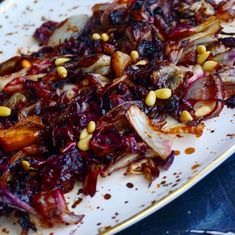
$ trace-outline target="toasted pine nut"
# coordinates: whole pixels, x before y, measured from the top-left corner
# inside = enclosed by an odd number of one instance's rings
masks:
[[[81,140],[82,139],[86,138],[89,134],[87,130],[87,128],[85,128],[81,131],[79,139]]]
[[[23,161],[22,159],[21,164],[26,171],[28,171],[30,168],[30,163],[28,161],[24,160]]]
[[[162,89],[157,89],[155,92],[157,98],[160,99],[169,99],[171,97],[172,93],[171,89],[167,88],[160,88]]]
[[[200,64],[202,64],[206,61],[210,54],[210,51],[207,51],[203,53],[198,55],[197,59],[197,63]]]
[[[103,33],[102,35],[101,33],[101,39],[105,42],[109,40],[109,35],[107,33]]]
[[[131,51],[130,55],[132,59],[132,60],[135,64],[137,62],[139,58],[139,54],[138,51],[134,50],[132,51]]]
[[[55,61],[55,65],[58,66],[62,65],[67,62],[71,60],[68,58],[57,58]]]
[[[90,121],[88,124],[87,129],[88,133],[90,134],[94,132],[96,128],[96,123],[94,121]]]
[[[58,67],[57,68],[57,72],[61,78],[66,78],[68,74],[67,69],[65,67],[61,66],[60,66]]]
[[[206,52],[206,47],[203,45],[199,45],[198,44],[197,49],[198,54],[202,54]]]
[[[141,60],[134,65],[144,65],[148,64],[148,61],[146,60]]]
[[[80,140],[79,141],[77,145],[78,148],[82,151],[88,151],[89,149],[89,142],[92,137],[91,133],[90,135],[89,135],[86,137]]]
[[[92,39],[95,40],[100,40],[101,38],[100,34],[96,33],[93,33],[92,35]]]
[[[191,115],[188,111],[184,110],[181,114],[180,119],[180,121],[185,122],[192,121],[193,119]]]
[[[6,117],[11,115],[11,109],[5,106],[0,106],[0,116],[2,117]]]
[[[32,65],[29,60],[25,60],[27,59],[21,61],[21,66],[24,68],[31,68],[32,66]]]
[[[206,71],[210,71],[214,70],[218,63],[214,61],[206,61],[203,66],[203,69]]]
[[[156,102],[156,95],[154,91],[150,91],[147,95],[145,99],[145,104],[150,107],[154,105]]]

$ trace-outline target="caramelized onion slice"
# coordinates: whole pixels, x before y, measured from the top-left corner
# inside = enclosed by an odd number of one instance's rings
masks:
[[[86,24],[89,18],[87,15],[76,15],[78,16],[73,16],[67,19],[63,22],[60,25],[53,33],[49,39],[48,44],[48,46],[56,46],[62,43],[67,39],[67,40],[71,38],[73,35],[78,33],[81,32]]]
[[[150,121],[143,111],[140,110],[136,105],[132,105],[128,110],[126,114],[128,120],[130,124],[135,130],[145,143],[155,152],[157,156],[162,157],[160,158],[165,159],[171,154],[172,150],[172,141],[170,137],[164,133],[160,131],[155,129],[151,126]]]

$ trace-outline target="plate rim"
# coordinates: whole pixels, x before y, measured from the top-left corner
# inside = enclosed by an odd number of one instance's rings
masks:
[[[204,178],[210,173],[218,167],[226,160],[230,157],[235,153],[235,143],[226,150],[207,166],[197,174],[187,181],[182,186],[153,204],[147,207],[134,215],[110,228],[104,231],[97,233],[100,235],[113,235],[123,230],[140,221],[162,208],[166,205],[185,193],[187,191],[195,185]]]
[[[185,182],[182,186],[171,193],[170,193],[151,205],[140,211],[132,216],[131,216],[123,221],[101,232],[98,232],[98,235],[113,235],[133,225],[147,217],[156,212],[177,198],[182,195],[195,185],[209,174],[218,167],[226,160],[230,157],[235,153],[235,143],[222,153],[213,161],[207,166],[197,174],[190,179]],[[4,6],[4,4],[6,4],[11,1],[9,0],[0,0],[0,7]]]

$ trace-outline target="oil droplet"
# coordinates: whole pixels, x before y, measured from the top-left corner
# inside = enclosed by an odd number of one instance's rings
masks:
[[[111,195],[107,193],[107,194],[104,195],[104,199],[107,200],[109,200],[111,197]]]
[[[185,154],[193,154],[195,152],[195,148],[191,147],[185,149]]]
[[[193,170],[199,167],[201,165],[197,163],[195,164],[190,168]]]
[[[75,201],[72,206],[73,209],[77,207],[76,206],[80,204],[81,203],[83,199],[81,198],[77,198],[79,199]]]
[[[129,188],[133,188],[135,186],[131,183],[129,182],[125,185]]]
[[[180,155],[180,151],[178,150],[174,150],[174,155],[176,156]]]

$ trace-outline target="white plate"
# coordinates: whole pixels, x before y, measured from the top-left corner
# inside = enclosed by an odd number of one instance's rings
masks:
[[[95,235],[107,228],[114,227],[109,231],[104,234],[113,234],[136,222],[162,207],[180,195],[196,183],[219,165],[234,152],[235,148],[234,142],[235,116],[234,110],[225,108],[219,118],[215,118],[206,122],[206,128],[205,132],[201,138],[196,138],[192,136],[187,136],[179,139],[175,138],[174,149],[180,150],[180,156],[176,157],[173,166],[167,171],[162,171],[160,176],[149,188],[146,181],[141,177],[136,176],[128,177],[124,177],[121,172],[116,173],[109,177],[99,180],[98,187],[98,191],[93,198],[77,195],[77,191],[82,186],[78,185],[72,192],[67,195],[67,200],[70,206],[79,198],[83,198],[82,202],[72,210],[79,214],[86,214],[83,223],[79,225],[69,226],[61,226],[46,230],[39,227],[37,234],[49,235],[52,231],[56,235],[80,234],[81,235]],[[58,0],[54,1],[42,0],[37,1],[29,0],[20,1],[16,0],[5,0],[0,6],[0,62],[16,54],[22,48],[29,50],[36,50],[37,47],[31,36],[36,28],[44,22],[45,18],[60,21],[69,16],[86,12],[87,14],[91,14],[90,7],[94,4],[100,2],[106,2],[106,0],[69,0],[71,1]],[[14,218],[6,218],[0,217],[0,234],[4,234],[5,228],[11,235],[20,234],[20,229],[18,225],[14,224]],[[196,151],[190,155],[185,154],[184,150],[189,147],[194,147]],[[110,194],[111,198],[108,200],[103,199],[105,194]],[[128,182],[133,184],[132,189],[126,186]]]

